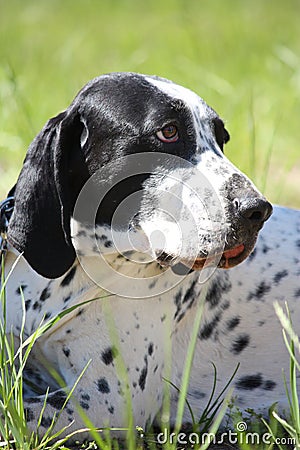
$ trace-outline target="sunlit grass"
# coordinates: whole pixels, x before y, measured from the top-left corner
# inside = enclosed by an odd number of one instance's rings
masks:
[[[300,206],[299,176],[300,166],[299,150],[300,76],[300,41],[298,37],[300,3],[296,0],[281,1],[241,0],[167,0],[163,2],[159,0],[105,0],[98,2],[90,0],[65,1],[13,0],[0,3],[0,190],[2,197],[18,174],[27,146],[49,117],[66,107],[84,83],[98,74],[114,71],[135,71],[165,76],[196,91],[223,116],[233,137],[226,150],[228,156],[264,190],[272,202]]]

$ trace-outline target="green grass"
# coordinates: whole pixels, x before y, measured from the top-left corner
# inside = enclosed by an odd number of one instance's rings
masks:
[[[167,77],[194,90],[216,109],[225,120],[231,135],[231,142],[227,145],[226,152],[230,159],[251,177],[273,202],[300,207],[300,162],[299,149],[300,77],[299,0],[142,0],[0,0],[0,198],[4,196],[18,174],[28,145],[47,120],[66,107],[85,82],[99,74],[114,71],[135,71]],[[292,391],[290,395],[292,418],[287,431],[299,435],[299,413],[295,392],[297,363],[292,355],[299,342],[293,334],[290,343]],[[9,397],[16,393],[17,409],[21,423],[16,432],[20,432],[23,426],[21,397],[22,385],[6,386]],[[8,360],[1,353],[2,369],[7,370],[4,362],[12,363],[14,350],[2,335],[2,350],[6,347]],[[187,385],[180,388],[182,394],[178,417],[178,427]],[[272,432],[276,429],[272,415],[269,422]],[[20,372],[15,371],[16,381],[21,382]],[[129,436],[129,444],[133,446],[134,438]],[[285,321],[285,330],[290,329]],[[24,359],[18,362],[22,367]]]
[[[253,178],[260,188],[264,189],[271,201],[300,207],[300,190],[298,180],[300,173],[299,143],[300,79],[299,0],[156,0],[0,0],[0,195],[3,196],[18,174],[27,146],[49,117],[66,107],[84,83],[98,74],[113,71],[133,71],[158,74],[172,79],[195,90],[225,118],[232,137],[226,151],[228,156],[243,170]]]

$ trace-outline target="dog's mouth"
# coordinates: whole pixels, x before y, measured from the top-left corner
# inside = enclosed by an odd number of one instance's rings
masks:
[[[249,252],[246,251],[245,244],[241,244],[237,246],[225,251],[221,254],[216,254],[210,257],[206,258],[196,258],[196,259],[191,267],[194,270],[198,270],[203,269],[204,265],[209,266],[213,265],[218,262],[217,267],[221,268],[228,269],[233,267],[241,262],[248,256]],[[219,258],[219,263],[218,260]]]
[[[176,258],[166,254],[167,253],[162,253],[158,259],[159,264],[162,266],[172,266],[175,270],[173,271],[177,274],[176,267],[177,266],[187,267],[187,270],[183,270],[182,274],[194,270],[200,270],[206,267],[210,267],[215,266],[219,268],[225,269],[229,269],[239,264],[246,259],[253,249],[254,243],[242,243],[226,250],[221,253],[217,253],[204,257],[196,258],[193,262],[183,259],[179,260]],[[180,269],[177,273],[180,274]]]

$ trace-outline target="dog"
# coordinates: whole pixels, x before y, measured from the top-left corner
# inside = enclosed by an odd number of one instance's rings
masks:
[[[296,302],[300,295],[299,276],[299,243],[300,215],[298,211],[276,208],[271,218],[272,206],[245,175],[226,159],[222,151],[230,136],[218,114],[193,92],[165,79],[133,73],[114,73],[98,77],[84,86],[67,109],[50,120],[30,145],[17,182],[10,194],[14,197],[14,208],[8,224],[5,270],[7,276],[13,267],[6,286],[7,307],[6,312],[7,331],[13,333],[18,342],[25,307],[24,339],[32,335],[40,324],[62,315],[35,343],[25,369],[24,398],[28,427],[35,430],[46,397],[39,433],[44,434],[54,418],[59,414],[55,430],[67,426],[67,434],[83,426],[80,411],[84,411],[95,427],[127,427],[130,408],[134,425],[146,428],[159,420],[165,387],[163,376],[180,388],[185,358],[200,297],[207,290],[202,320],[198,336],[187,398],[196,414],[202,412],[210,393],[213,380],[213,362],[217,368],[218,390],[229,379],[235,366],[241,364],[233,381],[236,404],[245,409],[249,407],[262,411],[285,396],[280,370],[288,363],[272,302],[288,300],[298,323]],[[171,391],[170,423],[175,423],[177,392]],[[68,400],[66,392],[74,387],[73,397]],[[184,421],[190,421],[189,412],[185,411]]]

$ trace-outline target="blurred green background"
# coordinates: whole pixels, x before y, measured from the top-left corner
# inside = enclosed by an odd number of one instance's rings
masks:
[[[300,0],[60,0],[0,0],[0,196],[4,196],[10,185],[15,181],[28,145],[49,117],[66,108],[81,86],[92,77],[111,71],[135,71],[167,77],[196,91],[223,117],[231,134],[231,140],[226,149],[227,156],[253,179],[273,202],[300,207]]]

